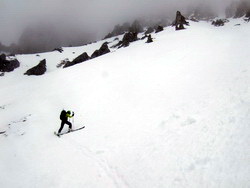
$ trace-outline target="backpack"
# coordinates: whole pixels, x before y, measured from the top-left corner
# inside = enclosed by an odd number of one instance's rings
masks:
[[[64,110],[62,110],[60,116],[60,120],[61,120],[65,119],[66,115],[66,111]]]

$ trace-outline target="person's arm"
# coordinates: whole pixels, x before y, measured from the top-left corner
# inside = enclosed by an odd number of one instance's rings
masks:
[[[75,117],[74,116],[74,111],[72,115],[72,116],[68,114],[65,115],[69,118]]]

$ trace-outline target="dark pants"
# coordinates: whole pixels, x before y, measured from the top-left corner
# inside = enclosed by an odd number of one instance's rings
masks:
[[[64,126],[64,124],[70,125],[69,126],[70,130],[72,128],[72,124],[68,121],[67,120],[65,121],[62,120],[60,129],[59,129],[58,133],[60,133],[62,130]]]

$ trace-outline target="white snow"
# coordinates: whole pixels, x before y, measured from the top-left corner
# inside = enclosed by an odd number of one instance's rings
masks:
[[[215,27],[206,22],[192,23],[186,30],[174,31],[173,27],[164,28],[163,32],[152,35],[154,42],[146,45],[144,41],[133,42],[128,48],[113,49],[111,53],[65,69],[57,69],[56,65],[66,58],[71,60],[86,51],[90,56],[104,41],[81,47],[64,48],[64,53],[54,52],[16,56],[21,63],[21,67],[0,78],[0,131],[7,131],[0,135],[0,187],[49,187],[126,188],[178,188],[182,187],[199,188],[203,187],[216,188],[250,188],[250,127],[250,63],[249,59],[250,39],[250,25],[240,19],[233,19],[223,27]],[[65,135],[59,138],[52,133],[58,130],[60,125],[59,115],[63,108],[75,111],[74,127],[87,126],[83,130]],[[22,74],[28,69],[36,65],[46,57],[48,70],[44,76],[27,76]],[[114,38],[105,40],[111,42],[109,46],[114,45]],[[67,124],[63,130],[67,132]],[[240,22],[241,26],[234,26]]]

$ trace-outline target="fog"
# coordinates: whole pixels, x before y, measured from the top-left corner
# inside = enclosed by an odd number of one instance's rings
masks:
[[[22,42],[23,35],[28,35],[33,31],[39,30],[40,34],[48,32],[52,41],[54,39],[61,42],[57,44],[64,45],[77,44],[77,40],[79,40],[79,44],[83,42],[87,42],[99,39],[113,29],[114,25],[119,23],[121,24],[126,21],[131,21],[137,18],[164,17],[174,17],[176,10],[185,11],[193,7],[204,5],[217,12],[221,12],[234,0],[177,0],[97,0],[17,0],[0,0],[0,42],[5,45]]]

